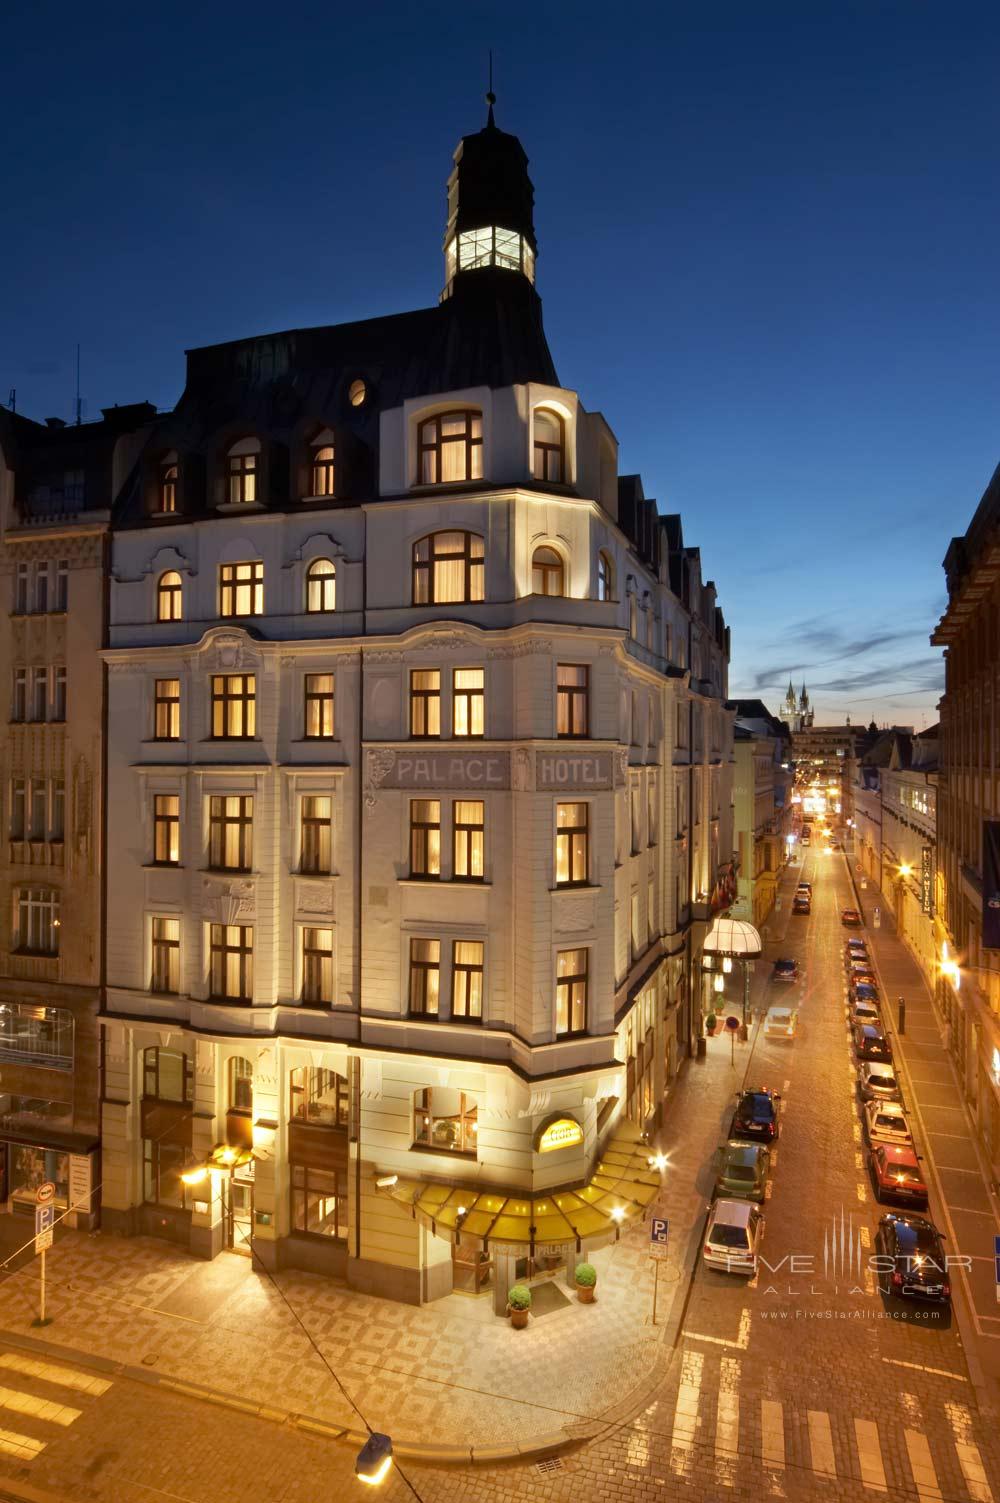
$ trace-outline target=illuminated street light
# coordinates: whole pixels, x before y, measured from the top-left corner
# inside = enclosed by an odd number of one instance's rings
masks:
[[[721,993],[724,989],[724,976],[721,974],[716,974],[714,981],[714,989],[716,993]]]
[[[899,869],[899,875],[901,879],[906,879],[912,876],[913,868],[907,863],[905,862],[900,864]]]
[[[202,1182],[208,1177],[209,1172],[207,1166],[201,1165],[184,1172],[181,1175],[182,1182],[186,1185],[192,1186]]]
[[[363,1482],[369,1485],[377,1486],[383,1481],[393,1463],[392,1444],[389,1436],[378,1432],[372,1432],[356,1459],[355,1468],[356,1476]]]
[[[722,969],[725,974],[731,973],[733,963],[731,957],[725,955],[722,962]]]
[[[941,974],[950,982],[956,992],[960,989],[961,972],[957,962],[951,958],[947,942],[943,942],[940,964]]]
[[[655,1169],[661,1172],[665,1170],[668,1164],[668,1158],[661,1150],[648,1159],[648,1168]]]
[[[616,1206],[611,1209],[610,1214],[611,1217],[615,1222],[620,1223],[625,1219],[625,1212],[623,1208],[619,1206]]]

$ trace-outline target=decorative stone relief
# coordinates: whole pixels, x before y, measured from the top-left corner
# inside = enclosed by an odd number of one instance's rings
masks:
[[[396,752],[387,748],[368,751],[366,755],[366,780],[365,803],[366,809],[371,815],[377,802],[377,791],[393,769],[396,759]]]
[[[81,754],[77,759],[73,772],[73,843],[75,856],[88,867],[92,868],[93,845],[92,834],[93,806],[93,783],[90,767]]]
[[[331,883],[298,883],[297,888],[297,907],[301,913],[312,913],[326,915],[332,915],[334,911],[334,895]]]
[[[223,671],[238,671],[247,657],[247,640],[242,634],[232,633],[216,633],[211,647],[216,666]],[[258,661],[254,656],[253,661]]]
[[[465,635],[456,631],[447,631],[440,630],[432,632],[429,636],[420,639],[420,648],[436,652],[443,652],[466,651],[469,646],[469,638]]]
[[[363,1098],[370,1100],[378,1100],[382,1094],[382,1064],[378,1059],[363,1058],[361,1062],[361,1070],[360,1091]]]
[[[200,1038],[195,1040],[195,1068],[198,1075],[205,1077],[210,1077],[214,1074],[215,1060],[215,1047],[211,1042]]]
[[[110,1024],[105,1029],[105,1053],[108,1061],[115,1064],[124,1063],[127,1057],[127,1032],[125,1026],[121,1024]]]
[[[526,748],[520,747],[515,750],[512,783],[514,790],[520,792],[531,791],[533,784],[532,774],[533,766],[532,753]]]
[[[364,657],[366,662],[374,664],[397,664],[404,661],[404,653],[398,650],[383,649],[366,651]]]
[[[593,898],[588,895],[564,895],[557,898],[553,906],[553,926],[556,931],[562,933],[575,933],[591,929],[594,923],[593,906]]]
[[[619,746],[615,748],[615,780],[616,786],[625,786],[627,780],[628,766],[628,748]]]
[[[255,896],[253,883],[248,881],[220,882],[206,877],[203,881],[203,912],[207,920],[229,925],[236,924],[241,917],[253,917],[255,913]]]
[[[275,1051],[273,1048],[265,1048],[260,1050],[258,1054],[254,1078],[256,1089],[262,1092],[275,1092],[277,1087],[277,1077]]]

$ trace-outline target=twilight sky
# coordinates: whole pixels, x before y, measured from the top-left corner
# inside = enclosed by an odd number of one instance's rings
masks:
[[[933,724],[942,674],[926,636],[944,606],[942,559],[951,535],[964,531],[1000,455],[998,301],[1000,140],[996,112],[1000,9],[958,0],[770,0],[647,5],[398,3],[346,4],[75,5],[7,0],[0,57],[5,139],[0,176],[0,399],[14,386],[22,413],[71,417],[79,340],[87,411],[142,398],[170,408],[182,390],[184,348],[284,328],[377,315],[433,303],[441,287],[446,176],[458,137],[482,125],[487,47],[496,48],[497,123],[521,136],[532,163],[546,327],[561,379],[606,416],[620,440],[622,470],[639,470],[662,510],[681,511],[687,543],[698,545],[733,632],[732,694],[760,695],[775,709],[791,676],[808,684],[819,718]]]

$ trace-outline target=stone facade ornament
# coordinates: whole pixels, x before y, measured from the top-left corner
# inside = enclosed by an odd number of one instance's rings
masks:
[[[366,781],[365,806],[368,813],[373,813],[377,800],[377,791],[385,781],[396,764],[396,752],[387,748],[367,751],[366,760]]]

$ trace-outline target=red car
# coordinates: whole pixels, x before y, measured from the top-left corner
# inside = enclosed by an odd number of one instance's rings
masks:
[[[919,1161],[911,1146],[884,1144],[877,1144],[869,1153],[869,1163],[877,1199],[881,1201],[893,1199],[926,1209],[928,1202],[927,1188],[923,1179]]]
[[[862,922],[860,913],[856,910],[852,908],[844,908],[841,912],[841,919],[842,925],[850,927],[860,927]]]

